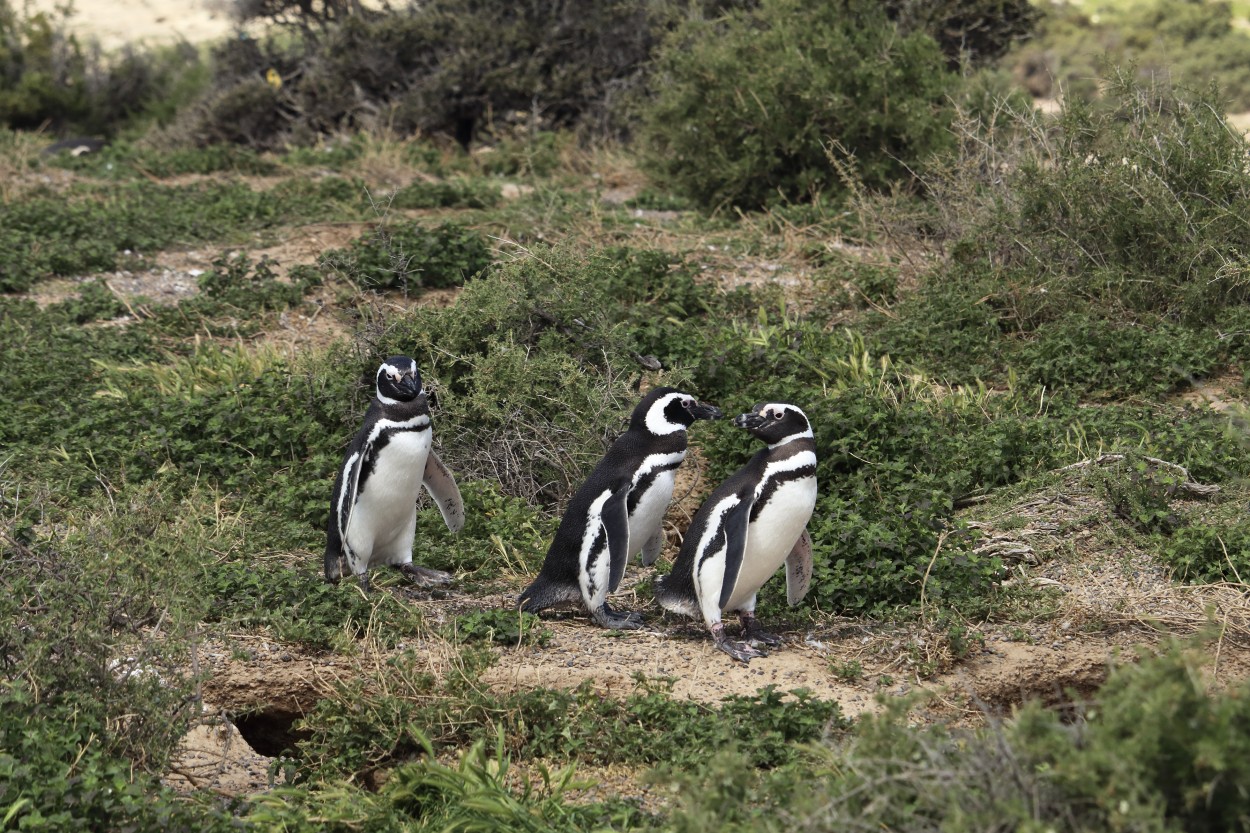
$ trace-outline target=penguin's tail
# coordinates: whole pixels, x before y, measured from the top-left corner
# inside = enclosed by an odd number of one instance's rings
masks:
[[[654,597],[656,601],[664,610],[696,618],[701,615],[698,608],[697,602],[692,599],[690,595],[673,586],[675,583],[671,575],[661,577],[655,581]]]
[[[548,579],[541,574],[518,596],[518,607],[522,612],[537,613],[553,606],[571,602],[581,602],[580,589],[553,582]]]
[[[324,569],[325,577],[327,582],[337,584],[340,580],[342,576],[342,560],[340,552],[328,546],[324,556]]]

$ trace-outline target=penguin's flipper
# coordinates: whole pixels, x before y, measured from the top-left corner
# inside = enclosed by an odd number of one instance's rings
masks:
[[[805,527],[786,559],[786,571],[787,601],[790,606],[796,605],[805,595],[808,591],[813,571],[812,550],[812,541],[808,531]]]
[[[432,449],[427,456],[423,477],[424,486],[438,506],[448,529],[453,532],[458,532],[463,526],[465,519],[464,505],[460,492],[453,476]]]
[[[661,525],[644,545],[642,550],[641,561],[644,566],[650,566],[655,562],[661,552],[664,540],[664,535],[663,526]]]
[[[632,486],[631,482],[627,482],[611,495],[603,506],[600,516],[608,541],[609,565],[609,577],[608,588],[609,592],[615,592],[621,582],[629,556],[629,532],[627,498]]]
[[[719,608],[724,609],[733,593],[746,548],[749,520],[752,503],[747,500],[739,500],[725,512],[721,522],[722,530],[725,540],[725,566],[719,602]]]
[[[337,524],[338,540],[342,554],[347,557],[349,569],[355,570],[354,556],[347,538],[351,518],[355,508],[363,462],[368,450],[368,443],[365,448],[353,453],[345,460],[340,475],[342,479],[342,492],[338,496],[338,504],[332,508],[334,515],[332,522]],[[329,573],[329,562],[330,554],[327,550],[327,576]]]

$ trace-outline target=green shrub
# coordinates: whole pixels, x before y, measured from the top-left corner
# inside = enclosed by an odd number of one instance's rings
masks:
[[[714,706],[671,697],[671,685],[637,679],[634,690],[622,696],[603,696],[588,682],[569,690],[540,688],[499,695],[482,686],[479,675],[493,659],[484,647],[464,651],[459,665],[442,680],[436,680],[416,654],[410,651],[389,661],[380,681],[354,680],[318,704],[299,726],[307,733],[297,752],[305,771],[326,780],[393,765],[422,755],[430,745],[436,753],[498,737],[515,757],[552,763],[666,765],[676,768],[702,768],[708,749],[734,745],[744,753],[751,767],[776,768],[798,760],[801,745],[847,727],[836,702],[816,698],[806,690],[782,692],[769,685],[750,696],[734,695]],[[368,687],[386,693],[368,696]]]
[[[1066,713],[1027,703],[1008,721],[990,716],[984,729],[962,730],[913,720],[906,700],[890,703],[882,714],[864,716],[853,731],[816,750],[811,758],[774,774],[753,774],[739,755],[726,754],[707,771],[674,773],[681,801],[669,823],[670,829],[748,831],[887,829],[899,831],[978,830],[1064,831],[1074,833],[1113,830],[1156,831],[1242,831],[1250,829],[1250,790],[1246,788],[1250,755],[1245,729],[1250,716],[1250,697],[1244,685],[1219,694],[1207,689],[1198,659],[1175,652],[1116,669],[1093,699]]]
[[[496,643],[506,646],[531,645],[544,646],[550,641],[551,632],[543,627],[541,621],[536,615],[514,610],[496,610],[475,611],[458,616],[454,623],[444,628],[443,633],[448,639],[458,639],[464,642],[476,642]]]
[[[1226,2],[1206,3],[1187,0],[1148,0],[1134,3],[1107,3],[1095,9],[1069,4],[1047,4],[1037,27],[1037,39],[1017,50],[1009,59],[1026,74],[1036,94],[1052,96],[1061,88],[1064,96],[1094,100],[1103,93],[1099,78],[1108,63],[1130,68],[1140,81],[1161,80],[1194,86],[1217,84],[1228,101],[1231,113],[1250,109],[1250,38],[1241,26],[1235,4]]]
[[[277,166],[250,149],[228,145],[215,145],[202,148],[178,148],[158,149],[138,146],[121,140],[113,142],[96,152],[75,157],[67,154],[54,155],[47,161],[48,165],[106,179],[132,179],[149,176],[168,177],[190,174],[206,174],[224,172],[261,176],[275,174]]]
[[[148,254],[173,244],[226,239],[291,220],[324,217],[358,217],[363,209],[363,191],[350,181],[332,176],[316,182],[301,179],[289,180],[267,191],[256,191],[242,182],[219,182],[185,185],[163,185],[145,180],[100,185],[83,185],[68,193],[37,191],[0,206],[0,292],[22,292],[49,275],[72,276],[115,269],[126,250]]]
[[[49,305],[49,312],[51,317],[64,319],[74,324],[83,324],[120,317],[128,313],[125,305],[102,280],[97,279],[82,284],[77,297]]]
[[[421,622],[420,613],[405,600],[385,591],[366,598],[350,580],[338,588],[326,583],[320,572],[320,558],[311,558],[304,569],[296,570],[253,560],[218,562],[206,566],[202,589],[214,603],[204,621],[250,630],[268,629],[275,638],[287,643],[302,643],[315,649],[341,648],[369,634],[382,647],[391,647],[418,634]]]
[[[128,47],[107,59],[97,51],[83,48],[76,37],[68,33],[67,25],[73,13],[71,6],[59,7],[53,12],[33,12],[10,0],[0,0],[0,125],[21,129],[42,129],[49,125],[58,133],[116,134],[122,127],[146,117],[167,117],[174,106],[196,88],[204,66],[196,49],[187,43],[155,50],[140,50]]]
[[[557,5],[531,0],[501,6],[476,0],[438,0],[380,14],[333,15],[313,26],[308,19],[296,24],[297,33],[281,32],[263,40],[232,39],[215,47],[213,90],[182,122],[178,131],[200,144],[234,142],[274,149],[286,143],[309,144],[324,136],[384,126],[399,132],[452,137],[466,145],[475,138],[501,139],[533,135],[537,130],[577,127],[596,133],[620,134],[627,125],[630,105],[642,85],[648,62],[664,32],[685,10],[667,3],[603,2],[571,0]],[[276,89],[262,79],[272,68],[284,82]]]
[[[655,98],[646,110],[647,165],[655,176],[706,210],[730,206],[750,208],[841,193],[844,186],[826,152],[831,146],[837,156],[849,154],[858,177],[871,189],[910,180],[931,154],[947,145],[950,114],[945,100],[958,86],[957,78],[948,74],[936,44],[925,34],[900,35],[879,4],[855,0],[848,6],[808,0],[765,0],[758,7],[732,12],[720,22],[688,21],[667,42],[658,60]]]
[[[456,208],[488,208],[496,206],[501,198],[500,189],[495,185],[477,180],[460,179],[448,181],[430,182],[419,180],[395,192],[390,203],[391,207],[402,209]]]
[[[1250,175],[1244,166],[1245,146],[1212,100],[1158,86],[1140,87],[1121,75],[1109,80],[1105,101],[1092,107],[1070,99],[1057,119],[1009,109],[1000,112],[992,123],[963,124],[961,149],[933,168],[927,179],[935,199],[920,223],[910,214],[884,212],[887,234],[936,251],[936,263],[896,308],[866,324],[875,348],[959,383],[1006,380],[1011,374],[1026,382],[1103,398],[1123,397],[1149,390],[1163,392],[1214,371],[1243,346],[1220,335],[1220,329],[1234,323],[1250,296],[1246,257],[1241,244],[1250,203]]]
[[[1214,524],[1195,522],[1181,527],[1160,542],[1160,551],[1163,561],[1172,569],[1174,577],[1180,580],[1193,583],[1226,581],[1241,582],[1243,576],[1250,576],[1250,525],[1243,523]]]
[[[118,482],[76,501],[71,514],[66,495],[33,481],[15,482],[9,470],[0,472],[0,500],[18,521],[0,534],[0,658],[0,804],[3,829],[38,830],[168,829],[184,831],[228,829],[228,818],[205,805],[195,807],[170,795],[157,782],[196,707],[186,653],[192,633],[209,602],[198,592],[198,565],[205,552],[230,543],[230,533],[203,520],[211,514],[212,494],[192,491],[185,496],[159,482],[129,488]]]
[[[1062,315],[1092,307],[1110,317],[1130,321],[1155,315],[1193,325],[1208,323],[1223,309],[1250,299],[1245,257],[1240,247],[1250,195],[1250,172],[1244,167],[1244,142],[1224,121],[1221,109],[1208,96],[1190,95],[1160,86],[1140,87],[1121,75],[1108,79],[1106,103],[1095,108],[1071,99],[1053,127],[1024,114],[1018,126],[1039,141],[1047,130],[1048,140],[1000,150],[1019,153],[1010,176],[984,180],[979,194],[960,188],[971,200],[955,216],[972,220],[968,227],[951,229],[956,241],[951,253],[960,270],[991,262],[999,291],[987,300],[1010,328],[1030,332]],[[954,160],[946,170],[967,169]]]
[[[1171,533],[1183,524],[1182,518],[1170,504],[1184,481],[1183,475],[1176,471],[1158,466],[1135,454],[1127,457],[1121,465],[1109,470],[1094,472],[1093,477],[1096,491],[1115,515],[1140,532]]]
[[[887,0],[885,6],[891,19],[895,20],[903,32],[923,31],[936,41],[952,66],[978,67],[993,63],[1019,42],[1029,40],[1042,13],[1038,5],[1024,0]]]
[[[383,289],[415,290],[419,288],[442,288],[462,285],[491,265],[491,254],[481,233],[454,222],[445,222],[432,229],[413,222],[377,229],[376,234],[359,238],[348,249],[330,251],[321,258],[322,265],[365,287]]]

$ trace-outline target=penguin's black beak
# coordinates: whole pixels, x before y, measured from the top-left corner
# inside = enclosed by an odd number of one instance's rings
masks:
[[[748,430],[754,430],[759,428],[765,423],[765,417],[758,413],[754,412],[743,413],[733,419],[734,426]]]
[[[402,392],[408,396],[414,398],[421,393],[422,384],[415,375],[404,374],[397,384],[397,388]]]
[[[718,408],[712,405],[705,403],[698,403],[690,408],[690,414],[697,419],[714,420],[723,418],[723,412]]]

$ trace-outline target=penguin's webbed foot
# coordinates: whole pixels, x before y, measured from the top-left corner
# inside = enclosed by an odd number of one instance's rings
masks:
[[[748,664],[751,659],[768,655],[746,642],[737,642],[730,639],[725,635],[723,623],[718,622],[711,627],[711,633],[716,647],[735,659]]]
[[[453,579],[452,575],[442,571],[408,563],[404,564],[394,565],[410,582],[424,588],[434,587],[451,583]]]
[[[740,613],[739,615],[742,625],[744,641],[751,643],[758,643],[775,647],[783,644],[782,638],[763,629],[754,615],[749,613]]]
[[[622,613],[616,612],[605,602],[600,608],[591,612],[591,619],[604,628],[616,630],[636,630],[644,627],[643,617],[638,612]]]

